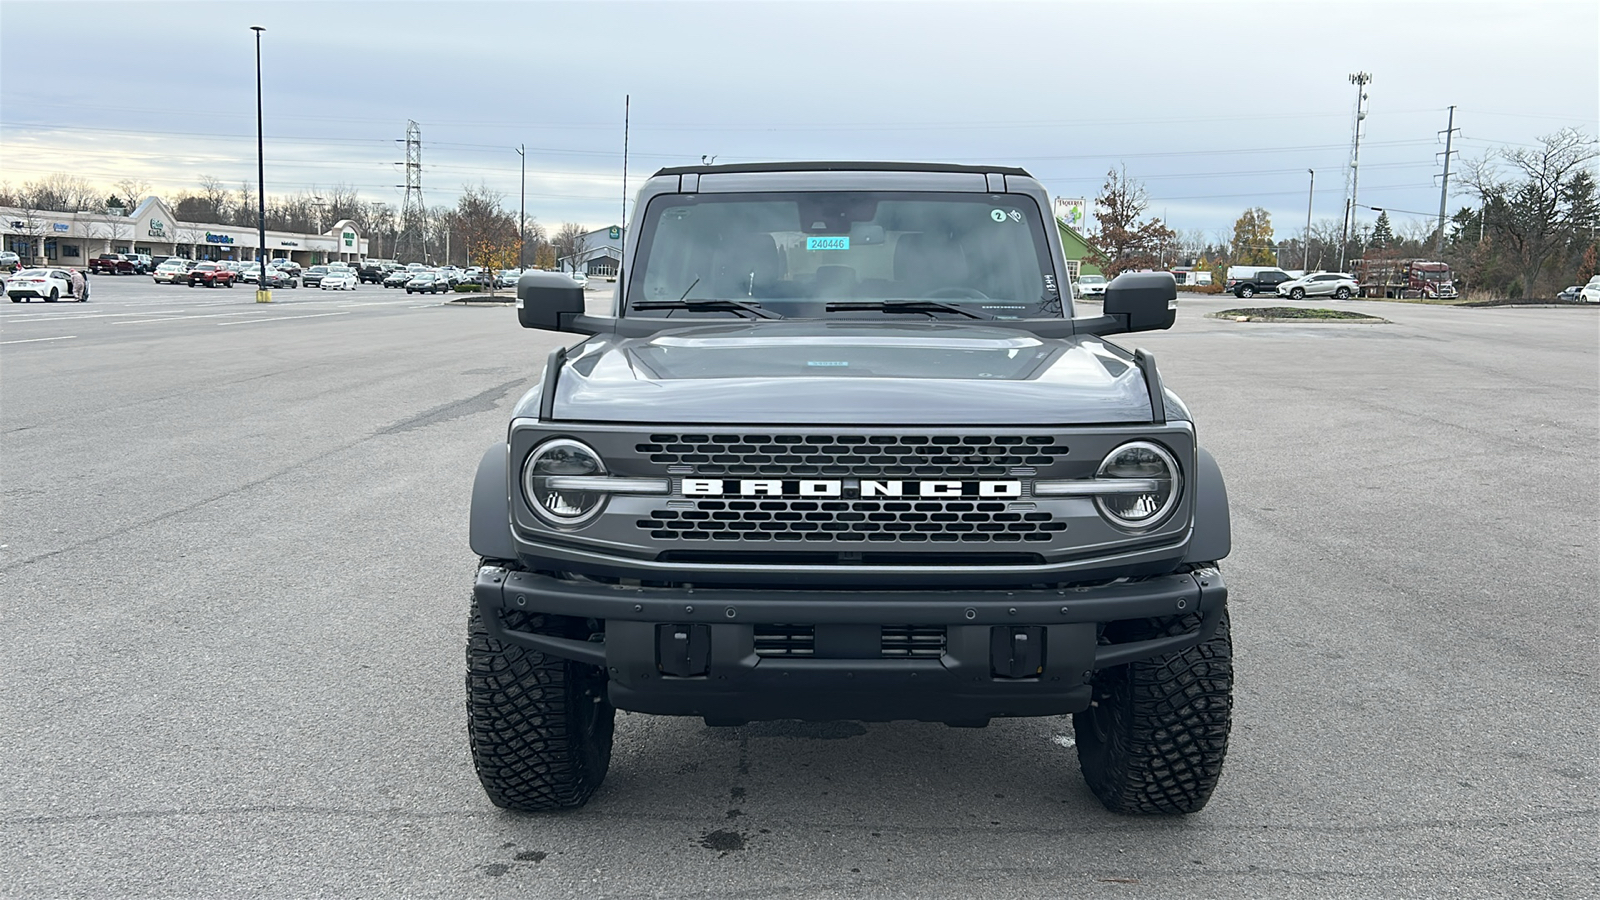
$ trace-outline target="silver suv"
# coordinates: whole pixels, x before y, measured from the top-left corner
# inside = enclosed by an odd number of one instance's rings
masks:
[[[1359,285],[1353,275],[1342,273],[1324,273],[1311,274],[1280,284],[1277,288],[1277,295],[1295,300],[1323,296],[1341,300],[1347,299],[1359,292]]]

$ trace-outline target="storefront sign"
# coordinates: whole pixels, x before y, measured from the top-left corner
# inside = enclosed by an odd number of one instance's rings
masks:
[[[343,231],[342,236],[345,247],[350,248],[354,247],[356,236],[352,231]]]
[[[1086,226],[1086,199],[1071,199],[1057,197],[1055,201],[1056,215],[1077,233],[1082,234]]]
[[[619,227],[615,226],[609,227],[608,238],[614,240],[620,239],[621,235],[621,231]]]
[[[148,224],[148,235],[152,237],[165,238],[165,224],[160,220],[155,219],[151,219]]]
[[[282,247],[299,247],[299,242],[290,240],[280,240],[279,244]]]
[[[235,244],[234,238],[228,235],[205,232],[205,241],[209,243],[222,244]]]
[[[65,232],[69,231],[69,225],[64,223],[53,223],[53,230],[57,232]]]

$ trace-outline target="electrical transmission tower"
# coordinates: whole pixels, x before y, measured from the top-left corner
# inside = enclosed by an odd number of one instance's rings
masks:
[[[1359,171],[1359,153],[1363,122],[1367,115],[1366,105],[1368,98],[1365,86],[1373,80],[1371,74],[1359,72],[1349,75],[1349,81],[1358,87],[1358,97],[1354,122],[1351,158],[1346,174],[1346,202],[1344,224],[1340,252],[1340,270],[1344,271],[1346,248],[1356,227],[1357,194]]]
[[[405,262],[427,261],[426,236],[426,214],[422,196],[421,177],[422,172],[420,126],[413,120],[408,120],[405,142],[406,147],[404,197],[401,214],[401,231],[396,244],[395,259]]]

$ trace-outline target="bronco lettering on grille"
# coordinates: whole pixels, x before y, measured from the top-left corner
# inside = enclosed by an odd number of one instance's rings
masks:
[[[1022,496],[1022,481],[981,480],[977,481],[949,480],[904,481],[900,480],[789,480],[767,479],[707,479],[685,478],[682,483],[682,495],[704,497],[736,496],[805,497],[963,497],[1010,498]]]

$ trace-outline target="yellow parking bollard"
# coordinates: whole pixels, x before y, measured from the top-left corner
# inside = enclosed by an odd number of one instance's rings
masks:
[[[255,294],[256,302],[259,303],[271,303],[271,294],[270,290],[262,289],[258,289]]]

